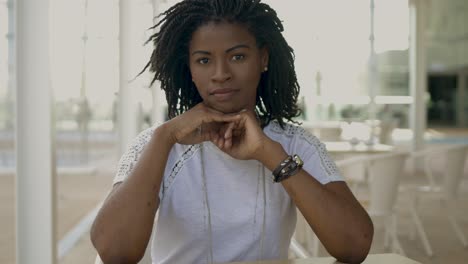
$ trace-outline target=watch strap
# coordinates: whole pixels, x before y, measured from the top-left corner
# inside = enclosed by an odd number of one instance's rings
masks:
[[[297,174],[302,167],[303,166],[303,162],[299,156],[295,154],[296,155],[289,156],[281,162],[273,172],[274,182],[280,182],[296,174]]]

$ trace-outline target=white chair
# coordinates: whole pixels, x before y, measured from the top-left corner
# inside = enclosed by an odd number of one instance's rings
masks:
[[[367,169],[370,155],[366,155],[364,156],[360,156],[336,161],[336,164],[341,174],[345,179],[351,190],[355,196],[358,196],[360,189],[368,184],[368,176]]]
[[[445,162],[444,170],[441,177],[438,182],[430,166],[431,157],[434,153],[425,156],[425,174],[427,175],[429,184],[425,186],[418,186],[412,192],[414,193],[411,205],[411,209],[415,226],[425,246],[426,252],[429,256],[432,256],[432,250],[426,235],[420,218],[418,212],[418,202],[422,199],[431,199],[436,198],[444,204],[443,208],[451,226],[463,247],[468,247],[467,240],[459,225],[455,216],[457,209],[457,195],[459,190],[459,186],[463,176],[466,159],[468,151],[468,146],[462,145],[441,149],[436,157],[443,158]],[[414,232],[412,232],[410,237],[414,237]]]
[[[310,258],[311,256],[307,250],[296,240],[294,236],[293,237],[291,240],[290,246],[289,248],[292,253],[298,258]]]
[[[351,189],[353,193],[358,192],[358,188],[366,181],[366,177],[365,170],[366,170],[367,158],[361,155],[360,157],[341,160],[335,162],[339,169],[341,174],[345,178],[347,183],[351,185]],[[311,229],[298,209],[297,215],[298,217],[297,221],[295,237],[298,242],[303,245],[308,252],[311,252],[312,257],[318,257],[321,243],[319,239]]]
[[[368,196],[363,199],[359,197],[357,187],[351,188],[374,222],[383,219],[385,236],[385,244],[387,248],[390,241],[393,252],[405,255],[397,236],[397,226],[396,217],[394,209],[396,201],[400,179],[405,161],[408,155],[406,152],[394,152],[387,154],[368,155],[337,161],[336,163],[342,175],[351,186],[366,185],[368,192]],[[313,232],[307,233],[307,229],[302,226],[305,221],[298,213],[298,226],[295,231],[305,235],[305,238],[300,236],[298,238],[312,253],[314,257],[318,256],[318,251],[320,242]]]
[[[400,188],[400,192],[405,192],[414,197],[410,198],[411,202],[409,202],[411,219],[415,227],[410,230],[410,239],[415,240],[415,234],[417,233],[422,243],[427,256],[432,257],[433,255],[433,251],[424,228],[420,217],[417,211],[417,198],[415,196],[417,189],[434,190],[436,189],[435,179],[431,169],[431,163],[434,156],[442,156],[445,151],[445,148],[437,148],[433,149],[426,149],[414,152],[411,153],[408,159],[409,166],[414,168],[410,170],[410,175],[404,179],[405,181]],[[422,162],[423,165],[422,170],[422,175],[425,179],[421,179],[419,171],[415,166],[418,162]],[[421,180],[425,182],[425,184],[421,184]],[[417,183],[411,182],[412,181],[416,181]]]
[[[300,211],[297,208],[297,220],[295,232],[293,236],[294,242],[298,244],[309,254],[313,257],[318,257],[319,252],[320,242],[318,238],[312,230]],[[291,241],[290,251],[294,251],[292,246],[293,244]],[[302,257],[296,253],[298,257]]]
[[[402,248],[397,235],[397,222],[394,207],[395,207],[399,184],[406,158],[407,158],[408,154],[404,152],[395,152],[395,153],[376,155],[370,158],[367,169],[369,185],[369,204],[366,208],[370,216],[374,219],[380,218],[384,220],[385,226],[385,238],[384,245],[388,246],[389,241],[391,240],[392,252],[398,253],[405,256],[404,250]]]

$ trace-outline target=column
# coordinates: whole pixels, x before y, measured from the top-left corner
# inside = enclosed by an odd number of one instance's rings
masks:
[[[410,109],[410,127],[413,132],[413,139],[411,143],[411,150],[416,151],[424,148],[424,135],[427,125],[427,111],[425,101],[427,86],[426,44],[426,27],[427,5],[426,0],[409,0],[410,16],[410,34],[409,57],[410,92],[413,99]],[[416,167],[419,167],[419,162]]]
[[[14,0],[9,0],[6,2],[8,10],[8,31],[7,35],[8,45],[8,79],[6,99],[6,108],[5,106],[6,114],[6,130],[13,130],[14,116],[14,97],[16,81],[15,66],[16,59],[15,52],[15,17]]]
[[[151,88],[152,90],[153,103],[152,112],[152,119],[153,123],[160,123],[164,122],[165,117],[165,106],[167,105],[164,92],[161,89],[159,80],[155,82]],[[153,7],[153,23],[156,24],[157,22],[156,17],[159,13],[163,11],[164,4],[167,2],[163,0],[151,0]],[[148,45],[152,45],[152,43],[148,43]],[[156,28],[155,31],[156,33]]]
[[[374,0],[370,0],[370,34],[369,38],[370,44],[370,50],[368,66],[368,79],[367,81],[369,97],[368,111],[370,126],[369,144],[373,144],[376,143],[375,132],[375,122],[377,115],[377,106],[375,102],[375,98],[378,92],[378,88],[379,83],[378,78],[378,71],[377,58],[375,50],[375,29],[374,31],[375,24],[374,20],[375,10],[375,4]]]
[[[16,206],[16,262],[20,264],[47,263],[56,264],[55,211],[55,164],[53,156],[54,144],[53,136],[54,131],[51,107],[53,102],[50,82],[49,61],[49,0],[17,0],[16,5],[16,18],[17,32],[16,36],[17,58],[16,67],[17,79],[16,100]]]
[[[120,154],[124,153],[128,146],[138,133],[136,115],[137,117],[137,108],[135,102],[133,90],[129,82],[135,77],[132,71],[133,66],[132,55],[132,34],[131,30],[132,16],[132,0],[120,0],[119,5],[119,27],[120,25],[119,34],[119,55],[120,59],[119,64],[120,74],[119,72],[120,86],[118,100],[118,110],[119,148]]]
[[[456,108],[457,127],[466,127],[467,125],[466,114],[466,100],[465,102],[466,94],[466,88],[467,90],[466,83],[467,76],[466,70],[463,70],[458,73],[457,85]]]

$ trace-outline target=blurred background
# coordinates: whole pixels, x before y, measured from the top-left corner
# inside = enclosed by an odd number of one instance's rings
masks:
[[[131,140],[141,130],[165,120],[165,100],[156,83],[150,88],[151,76],[147,73],[137,76],[148,61],[152,48],[152,44],[143,45],[150,35],[155,15],[179,1],[165,0],[58,0],[24,1],[0,0],[0,235],[0,263],[16,263],[21,245],[16,229],[30,227],[16,218],[34,207],[21,202],[23,190],[31,178],[51,182],[53,196],[43,203],[52,205],[52,214],[44,217],[52,222],[51,230],[58,263],[93,263],[96,255],[89,240],[89,228],[98,208],[109,190],[119,157]],[[304,114],[297,120],[332,148],[341,142],[351,149],[358,146],[415,151],[433,147],[468,144],[468,96],[467,87],[468,65],[468,1],[464,0],[317,0],[301,1],[263,0],[277,11],[285,26],[285,36],[296,55],[296,69],[301,89],[300,104]],[[39,171],[34,175],[25,175],[23,183],[17,179],[22,166],[28,164],[16,147],[26,135],[17,130],[18,125],[29,123],[20,112],[28,113],[39,111],[34,121],[51,130],[51,146],[44,155],[44,162],[52,161],[51,176]],[[399,229],[408,256],[425,263],[461,263],[468,258],[466,251],[449,232],[440,234],[442,241],[434,243],[435,256],[428,257],[421,245],[412,247],[412,240],[404,238],[405,230]],[[22,87],[22,79],[34,74],[17,65],[20,52],[25,49],[48,52],[48,60],[42,65],[49,76],[48,86]],[[47,31],[48,46],[44,48],[34,41],[18,43],[17,29],[27,28],[31,20],[20,16],[31,13],[20,12],[18,2],[25,6],[42,4],[48,8],[34,11],[34,16],[45,17],[46,25],[29,25],[32,31],[40,27]],[[50,99],[51,120],[41,118],[40,103],[21,103],[22,88],[26,92],[36,90]],[[462,230],[468,234],[467,203],[459,208]],[[339,160],[353,153],[337,151],[333,157]],[[20,149],[28,152],[32,145],[26,145]],[[376,246],[375,252],[387,252]],[[425,19],[415,21],[415,14]],[[429,224],[439,225],[435,218]],[[466,172],[461,185],[466,185]],[[436,217],[429,212],[424,217]],[[328,255],[323,249],[319,255]],[[35,228],[41,229],[39,220]],[[401,212],[404,224],[405,211]],[[459,248],[455,253],[448,249]]]

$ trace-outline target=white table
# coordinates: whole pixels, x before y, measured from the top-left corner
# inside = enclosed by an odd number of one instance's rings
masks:
[[[351,156],[358,156],[376,154],[388,153],[393,151],[394,147],[390,145],[380,144],[367,145],[361,142],[361,143],[354,145],[346,141],[326,141],[323,142],[326,146],[328,152],[335,160],[339,160],[347,158]]]
[[[369,154],[376,153],[381,153],[390,152],[395,148],[390,145],[380,144],[366,145],[368,144],[361,143],[354,145],[346,141],[325,141],[324,144],[326,145],[328,152],[333,153],[365,153]]]
[[[403,256],[395,254],[370,254],[362,264],[422,264],[416,261],[415,261]],[[335,258],[329,257],[322,258],[312,258],[291,260],[269,261],[244,262],[235,262],[229,264],[336,264],[342,262],[337,262]]]

